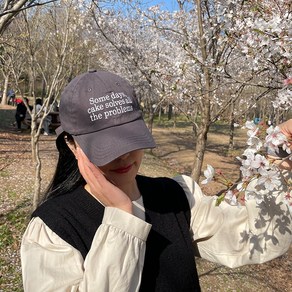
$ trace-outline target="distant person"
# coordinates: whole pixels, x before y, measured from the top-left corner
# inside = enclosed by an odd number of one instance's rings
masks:
[[[35,112],[37,113],[41,111],[42,109],[42,99],[38,98],[37,98],[35,102],[36,108]]]
[[[257,125],[261,122],[261,118],[257,117],[255,118],[254,119],[254,124]]]
[[[50,135],[50,132],[49,127],[51,123],[51,117],[48,115],[44,118],[42,126],[44,136],[45,135]],[[37,100],[36,98],[36,113],[38,113],[42,110],[42,113],[45,113],[46,112],[46,108],[44,108],[42,109],[42,99],[38,98]],[[40,122],[42,117],[42,114],[41,114],[38,120],[38,122]]]
[[[18,104],[22,102],[22,99],[21,98],[17,98],[17,96],[14,100],[14,103],[17,107],[17,103]]]
[[[26,124],[25,123],[25,121],[27,110],[27,108],[23,101],[22,101],[18,103],[16,109],[15,118],[17,127],[17,131],[20,132],[22,131],[22,123]],[[29,103],[29,101],[26,97],[25,99],[28,105]]]
[[[15,100],[15,93],[13,89],[9,89],[7,93],[8,103],[8,105],[12,105],[14,106],[16,105]]]
[[[23,285],[25,292],[45,291],[114,292],[189,292],[201,291],[195,261],[195,255],[231,267],[236,267],[248,264],[265,262],[279,256],[287,251],[291,243],[291,218],[288,207],[284,202],[285,186],[283,178],[283,190],[275,193],[282,204],[277,205],[270,204],[268,210],[264,204],[258,204],[256,195],[240,208],[222,202],[220,206],[215,207],[217,197],[205,196],[199,186],[189,176],[180,175],[172,179],[164,177],[154,178],[138,174],[144,153],[144,149],[155,148],[155,143],[143,119],[134,88],[124,79],[110,72],[92,70],[74,78],[64,90],[61,96],[59,112],[62,125],[57,130],[57,145],[59,156],[54,177],[40,205],[34,212],[22,239],[21,250]],[[287,129],[286,136],[292,136],[292,120],[285,124]],[[262,222],[254,223],[262,213],[273,214],[268,218],[264,217]],[[262,232],[273,233],[273,241],[262,237]],[[280,220],[285,215],[286,221]]]

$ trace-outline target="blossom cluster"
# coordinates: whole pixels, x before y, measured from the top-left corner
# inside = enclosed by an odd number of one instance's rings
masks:
[[[243,1],[244,9],[239,9],[236,15],[233,30],[236,37],[236,45],[247,58],[252,58],[250,65],[255,72],[261,72],[262,78],[258,78],[259,81],[269,85],[273,84],[275,88],[273,95],[272,102],[273,106],[278,109],[289,109],[292,105],[292,93],[288,86],[292,84],[291,69],[291,25],[292,15],[290,11],[291,2],[284,0],[277,0],[273,1],[263,0],[256,0],[252,1]],[[266,71],[261,69],[266,67]],[[284,79],[283,84],[280,82]]]
[[[233,205],[239,206],[244,205],[245,201],[254,198],[260,203],[264,199],[261,192],[247,192],[248,185],[252,182],[256,183],[257,190],[266,190],[270,196],[280,188],[284,181],[287,185],[287,192],[285,196],[285,202],[292,212],[292,182],[284,178],[281,166],[286,160],[292,160],[291,147],[291,143],[278,127],[271,126],[267,128],[265,137],[261,137],[263,132],[262,126],[254,124],[254,122],[249,121],[244,125],[248,129],[247,133],[248,137],[247,142],[247,146],[241,157],[237,157],[241,165],[240,167],[241,177],[240,181],[234,183],[226,178],[221,171],[216,171],[211,165],[207,165],[207,168],[204,172],[205,179],[200,183],[206,184],[212,181],[219,182],[228,188],[217,198],[217,206],[224,200]],[[278,152],[286,153],[283,158],[277,157]],[[281,163],[274,163],[279,160]]]

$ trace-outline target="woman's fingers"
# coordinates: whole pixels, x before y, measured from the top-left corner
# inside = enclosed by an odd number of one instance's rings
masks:
[[[288,139],[291,139],[292,137],[292,119],[290,119],[286,121],[279,125],[279,127],[283,133],[287,136]]]
[[[132,214],[132,203],[128,196],[121,190],[113,184],[107,180],[103,173],[102,173],[98,167],[91,163],[80,147],[77,147],[76,157],[78,160],[78,164],[80,172],[84,178],[88,185],[90,193],[98,199],[102,203],[106,206],[110,206],[119,208]]]
[[[89,185],[93,185],[101,189],[102,185],[106,180],[106,179],[100,170],[91,163],[80,147],[77,147],[77,152],[78,158],[77,156],[78,161],[78,165],[81,173],[84,178]]]

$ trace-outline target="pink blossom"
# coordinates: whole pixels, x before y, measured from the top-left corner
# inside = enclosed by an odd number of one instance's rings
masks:
[[[277,125],[275,128],[272,126],[270,126],[267,130],[267,134],[265,141],[265,146],[269,148],[274,150],[278,150],[278,146],[281,145],[285,144],[287,143],[287,139],[285,135],[281,132],[280,128]]]
[[[285,199],[288,200],[292,200],[292,196],[291,193],[287,192],[286,196],[285,194]]]
[[[287,79],[283,80],[283,84],[286,85],[292,85],[292,77],[288,77]]]
[[[287,193],[284,198],[284,201],[287,205],[290,211],[291,214],[292,212],[292,197],[291,192],[287,192]]]
[[[267,159],[263,156],[259,154],[257,154],[254,156],[254,160],[251,162],[251,166],[254,168],[263,168],[263,169],[269,166],[269,163]]]

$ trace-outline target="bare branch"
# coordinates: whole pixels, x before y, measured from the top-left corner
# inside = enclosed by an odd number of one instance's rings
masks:
[[[7,0],[7,1],[4,5],[1,12],[0,13],[0,35],[2,35],[5,30],[8,26],[12,20],[14,16],[15,16],[21,11],[32,8],[33,7],[45,5],[49,3],[55,2],[59,0],[51,0],[43,2],[35,2],[35,0],[21,0],[15,1]]]

